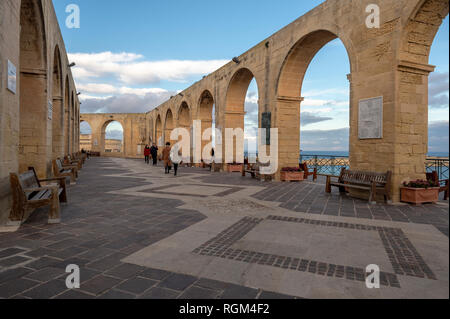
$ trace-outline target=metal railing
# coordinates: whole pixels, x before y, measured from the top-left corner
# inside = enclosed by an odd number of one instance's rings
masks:
[[[317,168],[318,175],[328,175],[339,176],[342,169],[343,168],[349,169],[349,158],[345,156],[323,155],[300,155],[300,163],[305,163],[309,166],[307,167],[312,169]]]
[[[342,168],[349,169],[350,165],[348,156],[322,155],[300,155],[300,163],[306,162],[311,169],[317,168],[318,174],[323,175],[328,175],[339,176]],[[426,167],[426,171],[430,173],[434,171],[438,172],[439,179],[442,180],[449,179],[449,158],[427,158],[425,165]]]
[[[427,158],[426,165],[426,171],[429,173],[436,171],[439,177],[439,180],[444,180],[449,179],[449,159],[447,158]]]

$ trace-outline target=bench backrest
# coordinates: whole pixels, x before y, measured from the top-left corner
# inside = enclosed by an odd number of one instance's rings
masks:
[[[39,180],[38,180],[34,170],[31,170],[19,175],[11,172],[10,176],[12,187],[21,192],[22,193],[24,193],[25,189],[30,189],[37,188],[41,187]]]
[[[57,167],[56,167],[59,173],[63,172],[64,170],[61,159],[57,159],[55,160],[56,164]]]
[[[385,185],[390,183],[391,173],[392,172],[382,173],[362,171],[355,171],[343,169],[340,176],[340,182],[343,183],[361,184],[368,185],[372,184],[373,181],[380,185]]]

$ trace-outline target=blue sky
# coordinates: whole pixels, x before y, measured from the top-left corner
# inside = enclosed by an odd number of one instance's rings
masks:
[[[321,0],[300,1],[296,0],[194,1],[160,1],[138,0],[125,1],[95,0],[53,0],[70,58],[77,63],[74,73],[78,88],[82,93],[82,112],[145,112],[160,104],[176,92],[184,89],[227,62],[233,57],[242,53],[321,3]],[[350,70],[347,54],[339,39],[331,42],[318,53],[312,62],[305,78],[302,95],[307,99],[302,104],[301,149],[311,151],[344,151],[348,149],[348,82],[346,76]],[[431,64],[437,65],[436,73],[430,77],[430,151],[448,151],[448,52],[449,23],[447,18],[440,29],[432,48]],[[253,141],[257,120],[257,87],[254,81],[249,89],[246,107],[246,137]],[[67,4],[77,4],[81,11],[81,29],[68,29],[65,25]],[[113,124],[108,127],[108,137],[118,137],[121,127]]]

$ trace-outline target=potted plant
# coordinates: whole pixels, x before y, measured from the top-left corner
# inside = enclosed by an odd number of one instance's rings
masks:
[[[401,201],[417,205],[425,203],[436,203],[439,199],[439,189],[433,181],[419,180],[413,181],[404,183],[401,189]]]
[[[243,169],[243,164],[238,164],[240,163],[233,162],[232,164],[228,164],[228,172],[230,173],[237,172],[241,173]]]
[[[286,168],[282,168],[281,173],[281,177],[280,175],[281,181],[291,182],[289,181],[303,181],[304,179],[304,171],[302,170],[298,167],[284,167]]]

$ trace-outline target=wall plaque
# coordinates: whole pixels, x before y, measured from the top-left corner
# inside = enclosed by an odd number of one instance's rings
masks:
[[[359,112],[358,131],[359,139],[379,139],[383,138],[383,97],[378,97],[362,100],[360,100],[359,105]]]
[[[16,94],[17,76],[16,66],[10,61],[8,59],[8,82],[7,87],[12,93]]]

